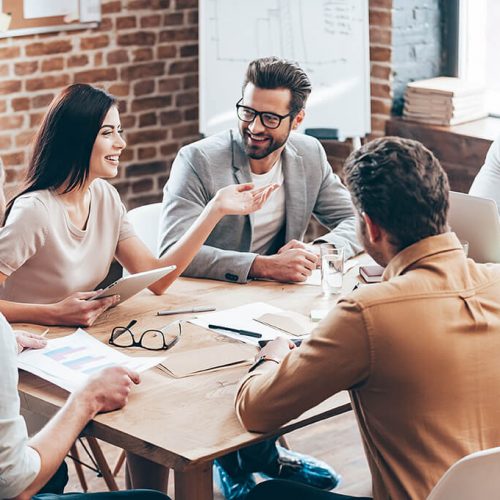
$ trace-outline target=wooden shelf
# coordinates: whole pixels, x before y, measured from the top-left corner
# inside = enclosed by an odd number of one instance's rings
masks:
[[[487,152],[493,140],[500,135],[500,118],[487,118],[449,127],[430,125],[404,120],[398,117],[392,117],[386,124],[386,135],[391,135],[414,139],[421,142],[432,151],[441,162],[448,175],[451,189],[467,193],[475,176],[483,164]]]

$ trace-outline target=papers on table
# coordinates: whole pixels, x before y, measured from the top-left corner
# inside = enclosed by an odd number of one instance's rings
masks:
[[[291,318],[298,313],[292,313],[265,303],[257,302],[226,310],[205,314],[202,317],[191,319],[190,322],[208,329],[210,324],[250,331],[261,334],[262,338],[255,338],[223,330],[212,328],[216,332],[237,340],[253,345],[258,345],[258,340],[272,340],[279,336],[293,337],[282,330],[259,321],[257,320],[267,314],[284,316],[288,318]]]
[[[242,345],[241,343],[225,342],[217,342],[216,345],[200,348],[195,351],[173,352],[157,367],[176,378],[180,378],[225,368],[241,364],[247,364],[251,363],[256,353],[255,348],[248,345]]]
[[[73,334],[60,338],[49,340],[45,348],[36,350],[32,349],[22,352],[18,357],[18,368],[25,370],[53,383],[66,390],[72,392],[92,375],[105,368],[117,365],[141,372],[153,367],[163,361],[165,357],[130,357],[100,342],[81,329],[77,329]]]

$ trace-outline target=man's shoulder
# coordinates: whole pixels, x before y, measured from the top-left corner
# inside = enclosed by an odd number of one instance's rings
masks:
[[[233,137],[233,130],[225,130],[225,131],[206,137],[182,147],[179,152],[183,155],[189,158],[197,158],[202,157],[211,158],[222,155],[226,156],[230,156],[231,152]]]
[[[500,264],[479,264],[472,262],[465,268],[456,270],[456,275],[450,278],[438,272],[433,276],[429,276],[428,269],[417,269],[394,277],[389,280],[380,283],[363,285],[350,295],[363,308],[393,304],[400,302],[417,301],[423,304],[428,300],[433,301],[439,298],[459,297],[464,291],[478,295],[500,294]],[[448,269],[448,275],[453,275],[453,266]]]
[[[288,146],[300,156],[313,155],[319,155],[323,147],[319,141],[315,138],[299,132],[291,132],[288,141]]]

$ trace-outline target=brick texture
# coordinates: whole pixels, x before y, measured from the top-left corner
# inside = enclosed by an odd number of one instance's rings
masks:
[[[118,177],[113,180],[128,208],[160,200],[162,188],[176,153],[182,145],[198,139],[198,0],[102,0],[102,21],[98,29],[21,37],[0,40],[0,154],[6,166],[8,192],[17,188],[27,165],[34,134],[49,103],[63,86],[77,82],[86,82],[105,88],[118,97],[127,145]],[[373,136],[382,135],[386,121],[389,117],[392,99],[393,57],[392,36],[393,0],[370,0],[370,38]],[[326,144],[328,156],[335,170],[340,172],[343,160],[350,150],[349,144],[333,143]]]

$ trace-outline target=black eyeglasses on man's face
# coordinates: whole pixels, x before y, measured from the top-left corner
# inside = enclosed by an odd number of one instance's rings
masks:
[[[175,321],[166,326],[161,329],[150,329],[143,332],[137,340],[131,329],[138,321],[133,319],[126,327],[114,327],[108,343],[116,347],[140,347],[149,350],[157,351],[162,350],[167,350],[173,347],[179,340],[182,333],[181,321]]]
[[[260,117],[261,122],[264,127],[271,129],[275,129],[279,127],[282,120],[288,117],[292,117],[293,113],[291,112],[285,115],[281,115],[271,112],[260,112],[252,108],[240,104],[244,98],[242,97],[236,104],[238,118],[242,121],[249,123],[253,122],[257,118],[255,117]]]

